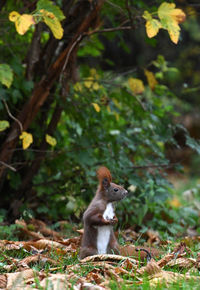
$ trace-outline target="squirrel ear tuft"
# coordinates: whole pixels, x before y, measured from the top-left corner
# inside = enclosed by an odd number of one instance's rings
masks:
[[[97,176],[99,180],[99,184],[100,184],[102,189],[105,189],[109,187],[110,185],[111,180],[112,182],[112,177],[110,171],[105,167],[104,166],[100,167],[97,171]]]
[[[106,178],[104,178],[102,182],[102,186],[104,189],[108,189],[110,185],[110,183],[108,179]]]

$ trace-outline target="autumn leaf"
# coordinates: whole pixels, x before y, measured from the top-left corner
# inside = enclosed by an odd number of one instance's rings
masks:
[[[144,11],[143,18],[147,19],[146,20],[146,32],[148,37],[151,38],[157,35],[158,32],[160,28],[162,28],[161,22],[156,19],[152,18],[151,14],[147,11]]]
[[[100,88],[100,87],[98,82],[94,82],[93,86],[91,87],[95,90],[99,90]]]
[[[0,64],[0,82],[8,88],[10,88],[11,85],[13,81],[13,71],[9,65],[5,64]]]
[[[37,9],[37,10],[41,11],[39,10],[43,10],[46,9],[44,10],[51,13],[60,21],[61,21],[66,18],[65,17],[62,11],[59,6],[55,5],[56,4],[52,2],[54,1],[44,0],[39,0],[36,5]]]
[[[92,103],[93,106],[96,111],[96,112],[100,112],[101,108],[100,107],[97,103]]]
[[[129,86],[131,90],[135,95],[142,94],[144,91],[144,85],[142,81],[142,80],[135,78],[129,78],[128,80]]]
[[[44,9],[42,9],[38,12],[40,12],[43,19],[46,24],[51,30],[53,34],[56,39],[61,39],[63,36],[63,29],[59,20],[53,13],[48,11]]]
[[[90,77],[88,78],[84,81],[84,86],[89,89],[92,87],[93,83],[93,78]]]
[[[47,134],[45,136],[46,142],[52,146],[55,146],[57,143],[56,139],[53,137]]]
[[[35,21],[32,15],[27,14],[23,14],[21,15],[17,12],[16,11],[12,11],[9,15],[9,20],[15,23],[15,26],[17,31],[20,35],[24,35],[27,31],[31,25],[35,24]]]
[[[16,29],[17,31],[20,35],[24,35],[27,31],[31,25],[35,24],[35,21],[32,15],[26,14],[24,14],[17,18],[17,20],[15,22]]]
[[[4,120],[3,120],[1,121],[0,122],[0,132],[6,130],[10,125],[8,121]]]
[[[24,150],[25,150],[30,146],[33,141],[33,139],[32,134],[28,133],[25,131],[23,131],[19,138],[22,139],[22,145]]]
[[[144,72],[147,79],[147,81],[149,85],[149,86],[153,91],[155,87],[158,83],[158,82],[155,77],[153,73],[154,72],[149,71],[145,69]]]
[[[185,13],[180,9],[176,9],[174,3],[171,3],[163,2],[158,9],[158,15],[160,19],[162,26],[162,28],[166,29],[168,32],[173,43],[177,44],[177,41],[178,43],[180,32],[180,28],[178,24],[184,21],[186,16],[185,17]]]
[[[9,16],[9,20],[12,22],[16,22],[16,21],[20,16],[20,15],[17,11],[14,11],[10,12]]]

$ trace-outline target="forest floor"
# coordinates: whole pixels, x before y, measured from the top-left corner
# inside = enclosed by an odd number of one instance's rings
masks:
[[[99,255],[86,258],[82,260],[79,259],[80,242],[83,231],[78,225],[74,225],[66,221],[61,221],[52,227],[39,220],[34,219],[26,220],[21,219],[15,221],[15,225],[0,225],[0,231],[4,232],[5,239],[0,240],[0,288],[9,289],[72,289],[76,290],[83,289],[139,289],[199,289],[200,277],[200,235],[197,230],[190,229],[184,236],[168,240],[164,240],[160,237],[159,233],[149,229],[143,234],[143,244],[139,246],[141,235],[130,228],[120,232],[120,241],[123,241],[123,245],[130,245],[134,248],[141,248],[150,247],[149,254],[147,251],[145,260],[143,261],[132,256],[127,257],[118,255]],[[176,195],[172,195],[171,204],[175,207],[179,207],[194,203],[198,209],[199,204],[197,199],[194,198],[195,192],[195,188],[198,188],[198,180],[191,181],[187,179],[177,181],[176,175],[170,178],[175,186]],[[153,257],[154,248],[160,249],[157,257]]]

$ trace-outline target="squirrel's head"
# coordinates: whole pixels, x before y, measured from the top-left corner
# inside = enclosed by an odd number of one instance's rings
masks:
[[[100,191],[103,192],[108,202],[118,201],[122,199],[127,196],[128,192],[128,191],[121,186],[111,182],[112,181],[112,177],[109,170],[105,167],[100,167],[97,172],[98,180],[99,178]]]

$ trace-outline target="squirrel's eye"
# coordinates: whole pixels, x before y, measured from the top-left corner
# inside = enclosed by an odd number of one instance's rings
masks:
[[[114,191],[117,192],[119,190],[116,188],[114,188]]]

